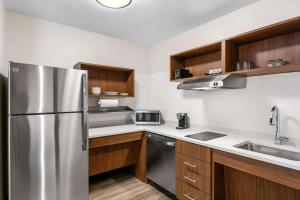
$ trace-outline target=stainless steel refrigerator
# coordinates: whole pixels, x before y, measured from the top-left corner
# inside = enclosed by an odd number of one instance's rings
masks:
[[[58,68],[17,63],[11,62],[9,67],[8,88],[8,159],[9,200],[88,200],[88,157],[87,140],[88,136],[87,119],[87,72],[82,70]]]

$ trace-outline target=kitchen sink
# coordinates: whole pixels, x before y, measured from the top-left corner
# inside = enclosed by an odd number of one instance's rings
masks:
[[[269,155],[286,159],[296,161],[300,161],[300,153],[286,150],[284,150],[272,147],[265,146],[257,144],[250,142],[244,142],[233,146],[235,147],[246,150],[255,152]]]
[[[227,136],[224,134],[217,133],[211,132],[201,132],[203,133],[198,133],[184,136],[186,137],[202,141],[206,141],[214,139],[221,137]]]

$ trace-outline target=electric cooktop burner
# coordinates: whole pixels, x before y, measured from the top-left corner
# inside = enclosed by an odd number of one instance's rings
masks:
[[[185,136],[186,137],[202,141],[207,141],[221,137],[223,137],[227,135],[223,134],[211,132],[205,131],[207,132],[198,133]]]

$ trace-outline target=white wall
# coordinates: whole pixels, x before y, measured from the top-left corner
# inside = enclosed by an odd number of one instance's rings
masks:
[[[39,19],[16,14],[8,11],[7,18],[7,41],[6,45],[7,53],[7,60],[11,61],[52,66],[65,67],[72,68],[78,61],[127,67],[136,69],[136,98],[127,101],[133,107],[145,107],[147,102],[147,93],[148,75],[149,53],[148,48],[144,46],[134,44],[129,42],[114,38],[67,26]]]
[[[6,24],[5,15],[6,13],[4,5],[4,0],[0,0],[0,73],[3,74],[4,72],[4,68],[3,66],[5,61],[4,57],[5,59],[5,22]]]
[[[241,90],[204,92],[186,91],[180,91],[176,90],[176,83],[169,83],[169,55],[192,48],[220,40],[260,27],[300,15],[300,0],[261,0],[257,2],[200,26],[154,46],[150,50],[150,107],[154,109],[160,109],[167,120],[176,120],[176,112],[187,112],[190,116],[192,123],[197,124],[215,126],[232,129],[268,133],[272,132],[273,128],[268,125],[270,110],[273,105],[278,105],[281,112],[281,132],[291,137],[300,138],[300,73],[283,74],[271,76],[253,77],[248,79],[248,84],[246,89]]]
[[[2,162],[3,156],[5,151],[2,150],[3,143],[2,143],[4,139],[3,134],[4,129],[3,122],[4,112],[2,104],[4,99],[6,99],[2,96],[4,95],[2,88],[4,87],[1,84],[3,83],[2,78],[1,76],[0,81],[1,79],[0,88],[0,200],[4,199],[3,194],[3,170],[2,172],[4,162]],[[0,76],[2,75],[5,69],[4,65],[5,61],[5,23],[6,23],[5,19],[6,11],[4,5],[4,1],[2,0],[0,0]]]

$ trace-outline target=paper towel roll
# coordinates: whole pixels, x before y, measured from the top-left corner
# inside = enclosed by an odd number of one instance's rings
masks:
[[[119,103],[118,99],[102,99],[98,102],[100,103],[100,107],[117,107]]]

